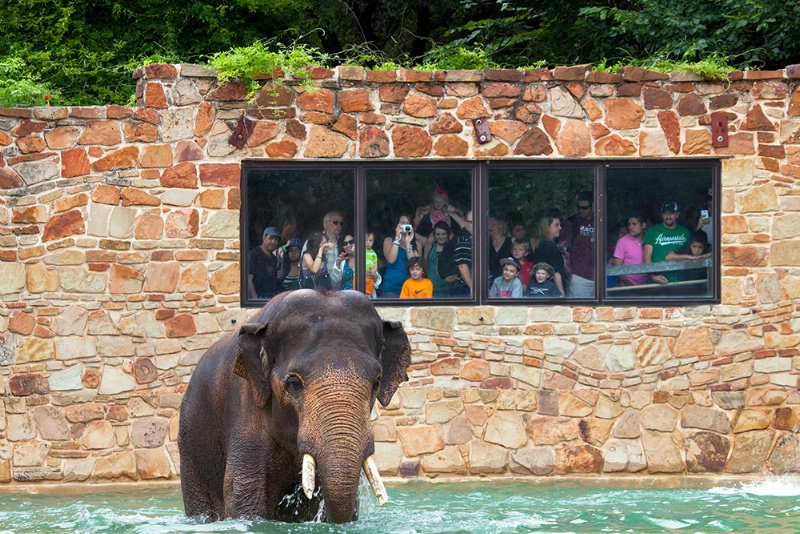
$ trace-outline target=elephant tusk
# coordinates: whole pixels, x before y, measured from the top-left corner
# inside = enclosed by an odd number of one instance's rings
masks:
[[[364,460],[363,469],[373,491],[376,497],[378,503],[381,507],[386,505],[388,501],[388,495],[380,476],[379,471],[372,456],[370,456]]]
[[[302,487],[305,494],[308,499],[312,498],[315,488],[315,479],[316,475],[315,471],[316,467],[314,458],[311,455],[306,453],[303,457],[302,470]]]

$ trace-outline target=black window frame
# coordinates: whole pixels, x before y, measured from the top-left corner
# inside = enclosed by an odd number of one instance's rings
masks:
[[[710,170],[713,195],[712,219],[713,236],[721,236],[721,160],[717,158],[687,158],[655,159],[644,160],[589,159],[583,160],[556,159],[536,160],[413,160],[366,161],[360,160],[329,161],[294,160],[280,161],[257,159],[243,160],[241,165],[240,250],[240,306],[247,308],[262,307],[266,302],[248,298],[246,289],[247,271],[245,261],[249,248],[246,232],[249,219],[248,173],[253,170],[290,171],[307,170],[311,172],[336,168],[340,170],[352,169],[354,178],[353,229],[356,235],[364,235],[366,230],[366,203],[367,197],[366,174],[369,170],[467,168],[472,170],[473,254],[473,291],[471,296],[462,298],[401,300],[397,299],[376,299],[375,305],[388,307],[489,305],[496,306],[582,306],[637,307],[714,305],[721,303],[721,238],[717,237],[712,244],[713,278],[708,297],[610,297],[605,294],[604,284],[595,283],[595,298],[539,299],[524,298],[512,299],[488,298],[488,250],[489,182],[491,169],[538,169],[593,168],[594,172],[594,214],[597,251],[606,251],[607,244],[607,223],[607,173],[608,169],[705,168]],[[605,280],[605,253],[595,253],[595,280]],[[365,292],[365,268],[363,262],[356,262],[356,290]],[[362,257],[365,251],[363,241],[356,238],[355,251],[356,257]]]

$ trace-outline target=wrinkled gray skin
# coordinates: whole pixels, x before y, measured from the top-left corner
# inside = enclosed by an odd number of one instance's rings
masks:
[[[399,384],[407,379],[406,369],[410,363],[410,349],[406,335],[399,323],[382,321],[366,296],[353,290],[330,293],[303,290],[277,295],[253,319],[212,346],[198,363],[183,398],[178,439],[181,463],[181,482],[186,515],[212,520],[227,518],[254,518],[296,520],[314,519],[324,498],[324,520],[340,524],[357,518],[357,495],[362,463],[375,450],[369,415],[376,398],[386,407]],[[310,453],[317,461],[317,494],[310,502],[299,489],[303,453]],[[286,495],[293,495],[292,504],[279,504]]]

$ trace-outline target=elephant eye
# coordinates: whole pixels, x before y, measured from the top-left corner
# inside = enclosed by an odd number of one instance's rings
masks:
[[[302,380],[299,376],[292,374],[287,377],[285,381],[285,388],[291,395],[295,396],[299,395],[302,391],[304,386]]]
[[[372,387],[372,393],[374,397],[378,394],[380,387],[382,376],[379,375],[375,380]]]

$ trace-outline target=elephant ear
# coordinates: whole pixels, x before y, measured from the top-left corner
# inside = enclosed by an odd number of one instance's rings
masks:
[[[380,359],[383,369],[379,392],[377,397],[380,403],[385,407],[389,404],[394,393],[400,384],[408,379],[406,371],[411,362],[411,348],[406,334],[400,322],[394,321],[383,321],[383,343],[380,355]]]
[[[267,328],[267,324],[247,323],[240,327],[237,347],[237,351],[234,362],[233,373],[247,380],[258,407],[265,408],[271,392],[264,371],[261,355],[261,339]]]

